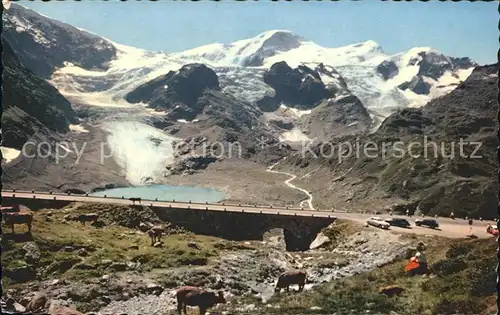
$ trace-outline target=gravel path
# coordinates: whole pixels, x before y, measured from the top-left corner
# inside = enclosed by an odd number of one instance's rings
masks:
[[[289,176],[291,177],[283,183],[291,188],[299,191],[307,195],[309,197],[305,200],[301,201],[300,205],[301,207],[305,204],[307,204],[309,210],[314,210],[313,202],[313,198],[312,194],[308,191],[297,186],[291,183],[297,176],[293,174],[285,172],[272,170],[272,169],[282,161],[278,161],[269,167],[266,171],[271,173],[282,174]],[[286,157],[282,159],[286,159]]]

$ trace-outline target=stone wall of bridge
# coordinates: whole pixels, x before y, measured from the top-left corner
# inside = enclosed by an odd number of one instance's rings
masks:
[[[272,229],[277,228],[283,229],[288,250],[294,251],[299,250],[307,250],[312,242],[320,231],[334,222],[335,218],[330,218],[295,216],[276,215],[272,214],[246,213],[227,212],[204,210],[165,208],[153,208],[161,219],[182,227],[197,234],[209,235],[234,240],[262,240],[264,233]]]

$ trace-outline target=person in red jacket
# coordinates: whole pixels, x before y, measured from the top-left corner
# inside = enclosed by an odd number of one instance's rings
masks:
[[[418,274],[422,275],[425,274],[429,274],[429,271],[426,256],[424,252],[425,248],[425,244],[421,241],[417,246],[417,251],[415,255],[410,260],[406,268],[406,270],[409,274],[413,275]]]

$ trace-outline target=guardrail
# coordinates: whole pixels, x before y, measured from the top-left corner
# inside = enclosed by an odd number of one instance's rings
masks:
[[[77,194],[68,194],[52,192],[38,192],[34,190],[30,191],[12,190],[2,190],[2,196],[11,198],[47,200],[77,202],[99,202],[130,205],[141,205],[154,207],[173,208],[229,212],[244,213],[271,214],[293,216],[324,217],[322,218],[335,218],[332,214],[333,210],[308,209],[288,207],[264,206],[235,204],[217,203],[182,202],[173,200],[169,201],[142,199],[139,201],[134,201],[124,197],[92,196],[88,194],[83,195]]]

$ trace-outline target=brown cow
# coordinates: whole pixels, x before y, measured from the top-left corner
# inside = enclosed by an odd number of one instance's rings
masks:
[[[297,291],[301,292],[303,289],[305,285],[307,274],[305,271],[299,270],[291,270],[293,271],[288,271],[283,273],[279,276],[278,281],[276,285],[275,290],[276,293],[280,292],[282,288],[285,288],[288,293],[289,290],[289,286],[292,285],[296,284],[299,286],[299,290]]]
[[[165,231],[163,227],[159,226],[153,226],[153,227],[149,229],[146,233],[151,239],[151,245],[152,247],[155,243],[155,240],[159,242],[161,241],[161,237],[162,235]]]
[[[405,289],[399,286],[395,285],[390,285],[392,286],[388,286],[379,288],[379,293],[382,294],[383,294],[389,297],[392,297],[396,295],[400,295],[401,293],[405,291]]]
[[[177,306],[178,314],[181,315],[181,311],[187,314],[186,306],[195,306],[199,307],[200,315],[205,315],[207,309],[212,307],[218,304],[225,304],[226,302],[222,291],[218,291],[218,293],[213,292],[202,289],[197,287],[189,286],[183,286],[176,290]]]
[[[31,233],[32,224],[33,220],[33,215],[31,211],[23,210],[25,211],[17,212],[6,212],[2,213],[3,218],[6,224],[11,226],[12,230],[12,234],[14,234],[14,225],[17,224],[26,224],[28,228],[28,232]]]
[[[81,214],[74,217],[73,219],[80,222],[83,226],[87,222],[89,222],[96,223],[99,217],[99,215],[94,213],[90,213],[88,214]]]

